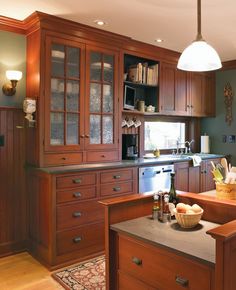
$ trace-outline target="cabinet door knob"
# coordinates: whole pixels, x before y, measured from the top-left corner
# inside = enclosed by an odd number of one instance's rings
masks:
[[[81,197],[81,193],[80,192],[76,192],[72,194],[74,195],[73,196],[76,198]]]
[[[82,213],[81,215],[81,212],[74,212],[73,215],[73,217],[77,217],[75,218],[80,217],[81,217]]]
[[[86,136],[84,135],[80,135],[81,138],[84,138]]]
[[[75,237],[73,240],[74,243],[78,243],[83,239],[80,237]]]
[[[64,160],[68,159],[65,157],[60,158],[63,160]]]
[[[101,157],[105,158],[105,155],[103,154],[102,153]]]
[[[89,135],[85,135],[86,138],[89,138],[91,136]]]
[[[121,188],[117,186],[118,187],[114,187],[113,190],[113,191],[117,192],[121,190]]]
[[[183,287],[187,287],[189,283],[190,282],[186,279],[178,276],[176,276],[176,280],[175,280],[177,284],[181,285]]]
[[[142,259],[140,259],[136,257],[132,257],[132,262],[135,264],[139,266],[142,265]]]
[[[121,177],[121,175],[114,175],[113,178],[116,179],[120,179]]]
[[[79,178],[77,179],[73,179],[73,183],[78,184],[80,184],[82,180]]]

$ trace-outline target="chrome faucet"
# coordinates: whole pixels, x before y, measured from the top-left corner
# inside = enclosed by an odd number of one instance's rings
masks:
[[[192,141],[186,141],[185,144],[187,144],[187,147],[185,147],[185,153],[192,153],[191,148],[191,146],[194,141],[194,139],[190,140]]]

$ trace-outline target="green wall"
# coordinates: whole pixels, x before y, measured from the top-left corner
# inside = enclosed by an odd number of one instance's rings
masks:
[[[216,118],[208,118],[202,119],[201,124],[201,134],[205,133],[210,136],[210,149],[211,153],[218,153],[227,155],[230,154],[231,156],[231,161],[234,166],[236,166],[236,143],[228,143],[230,142],[223,143],[222,139],[222,135],[236,135],[236,70],[230,70],[226,71],[222,71],[216,72]],[[226,113],[224,101],[224,87],[227,82],[229,82],[232,88],[234,93],[233,106],[232,110],[233,120],[230,126],[225,122],[225,113]]]
[[[26,95],[26,36],[10,32],[0,31],[0,91],[0,106],[15,107],[22,107],[22,102]],[[2,87],[4,83],[9,82],[6,78],[6,73],[5,75],[6,70],[18,70],[22,71],[23,75],[22,79],[18,82],[16,90],[16,94],[13,96],[5,96],[2,91]]]

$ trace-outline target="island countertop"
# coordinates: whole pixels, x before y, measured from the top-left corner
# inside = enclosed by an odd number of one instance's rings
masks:
[[[189,258],[198,260],[201,262],[213,265],[215,264],[215,240],[205,232],[211,229],[218,227],[220,225],[218,224],[202,220],[199,223],[195,228],[189,229],[182,229],[174,219],[171,223],[162,223],[156,220],[152,220],[150,216],[146,216],[110,225],[110,228],[115,231],[121,233],[128,234],[128,235],[144,241],[156,246],[165,248],[176,253]]]

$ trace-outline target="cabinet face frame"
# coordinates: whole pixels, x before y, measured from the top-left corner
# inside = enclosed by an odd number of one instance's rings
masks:
[[[45,96],[44,111],[45,115],[44,136],[44,148],[46,152],[50,152],[71,151],[81,150],[84,146],[84,138],[81,137],[84,131],[84,105],[83,101],[85,77],[84,78],[85,55],[85,44],[74,41],[56,37],[46,35],[45,48]],[[50,99],[51,91],[51,69],[52,71],[51,62],[51,51],[53,43],[65,46],[74,47],[80,49],[80,54],[79,65],[80,63],[79,72],[79,103],[78,101],[79,109],[79,116],[78,123],[79,121],[78,136],[78,144],[72,145],[50,145],[50,105],[51,97]],[[64,141],[66,136],[65,123],[64,125]],[[69,79],[64,76],[64,80],[65,82]],[[68,112],[64,107],[64,113]],[[64,63],[64,69],[67,67]],[[65,91],[64,93],[64,100],[65,98]]]
[[[119,118],[118,95],[118,73],[119,55],[118,51],[112,50],[107,48],[103,48],[96,46],[90,45],[86,45],[86,76],[85,101],[85,116],[84,120],[85,126],[85,136],[89,136],[85,138],[85,148],[89,150],[89,149],[93,150],[102,149],[114,149],[118,148],[118,134]],[[90,83],[90,58],[91,60],[90,54],[93,52],[113,56],[113,83],[112,81],[113,89],[113,114],[108,114],[113,116],[113,142],[109,144],[91,144],[90,141]],[[103,85],[105,81],[101,80],[101,81],[96,83]],[[102,141],[102,130],[100,136]],[[101,116],[107,113],[100,113]]]

